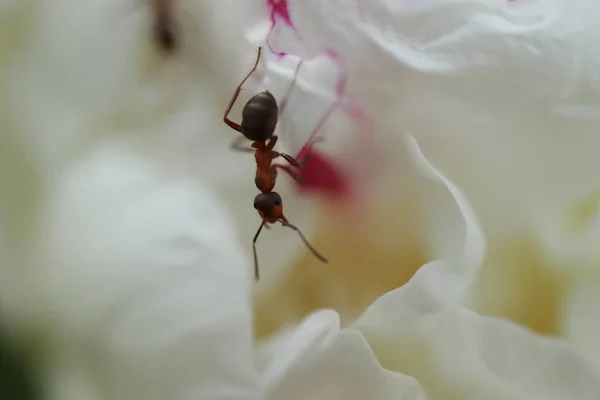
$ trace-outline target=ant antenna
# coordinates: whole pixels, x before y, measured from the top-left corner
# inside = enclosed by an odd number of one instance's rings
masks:
[[[258,66],[261,56],[262,51],[262,47],[258,47],[257,55],[254,66],[237,87],[227,107],[225,112],[224,119],[225,123],[234,129],[241,132],[239,125],[233,124],[236,127],[231,126],[231,121],[228,122],[228,116],[241,91],[244,84],[256,70]]]
[[[256,58],[255,63],[252,69],[251,70],[238,86],[241,89],[244,84],[249,78],[256,70],[258,67],[258,66],[261,56],[262,51],[262,47],[259,46],[258,49]]]
[[[283,226],[286,226],[292,229],[297,232],[304,243],[307,247],[313,254],[313,255],[321,261],[328,264],[328,260],[317,251],[308,241],[299,229],[295,226],[287,221],[287,219],[283,218],[279,221],[281,222]]]
[[[259,279],[259,272],[258,259],[256,247],[256,243],[259,236],[262,230],[262,229],[266,224],[264,220],[263,220],[256,233],[253,240],[253,248],[254,262],[254,266],[255,280],[258,281]]]
[[[298,63],[294,71],[293,78],[288,87],[288,88],[281,101],[281,104],[279,108],[279,112],[278,116],[281,116],[283,113],[293,90],[296,86],[297,76],[298,78],[299,71],[304,61],[302,58]]]
[[[284,217],[280,221],[282,225],[290,228],[297,232],[304,243],[316,258],[325,263],[328,263],[328,260],[317,251],[308,241],[300,230],[295,225],[291,224]],[[255,280],[259,281],[259,268],[257,251],[256,247],[256,243],[259,236],[262,230],[265,226],[270,229],[264,220],[263,220],[258,229],[254,237],[253,242],[254,269],[255,276]]]

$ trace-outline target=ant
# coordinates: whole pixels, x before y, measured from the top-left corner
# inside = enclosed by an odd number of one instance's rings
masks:
[[[329,262],[314,249],[298,228],[290,223],[283,214],[282,198],[278,193],[273,191],[276,181],[278,169],[283,170],[298,183],[302,182],[301,170],[307,162],[310,152],[309,150],[301,162],[288,154],[275,151],[273,149],[278,140],[278,136],[274,134],[279,115],[284,111],[292,85],[280,108],[279,108],[273,95],[268,91],[264,91],[255,95],[247,101],[242,111],[242,123],[238,124],[230,120],[228,116],[240,93],[245,82],[257,69],[263,48],[259,47],[257,57],[253,68],[237,87],[225,111],[223,119],[225,124],[243,135],[231,142],[230,146],[233,150],[247,152],[254,152],[257,168],[255,179],[255,184],[261,192],[254,198],[254,207],[258,212],[262,220],[253,240],[254,264],[255,279],[259,280],[259,272],[256,242],[263,228],[271,229],[269,225],[277,222],[296,231],[304,243],[314,256],[324,263]],[[297,170],[293,169],[286,165],[275,164],[271,162],[278,157],[282,157]],[[251,147],[242,146],[241,142],[245,139],[252,141]]]
[[[154,42],[166,53],[171,53],[175,51],[178,45],[176,25],[172,13],[172,0],[152,0],[152,4],[154,16],[154,22],[152,30]]]

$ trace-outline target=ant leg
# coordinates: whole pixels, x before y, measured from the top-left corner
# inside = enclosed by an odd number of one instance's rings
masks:
[[[300,168],[302,168],[306,162],[306,161],[308,157],[304,157],[306,158],[303,161],[305,162],[301,163],[293,157],[288,154],[284,153],[278,153],[278,155],[282,157],[292,165],[295,167]]]
[[[303,183],[304,179],[304,178],[300,172],[301,171],[295,170],[287,166],[278,164],[276,164],[272,166],[274,167],[272,168],[279,169],[280,169],[284,171],[295,180],[299,184]]]
[[[299,71],[304,61],[300,60],[294,72],[293,78],[281,102],[278,114],[278,117],[282,115],[288,102],[288,100],[292,92],[296,85],[296,79]]]
[[[263,220],[256,233],[253,240],[253,248],[254,262],[254,266],[255,280],[258,281],[259,279],[259,275],[258,258],[256,248],[256,243],[260,233],[262,229],[265,225],[266,224],[264,220]]]
[[[249,152],[253,153],[256,152],[256,149],[249,147],[241,145],[243,141],[248,140],[243,136],[239,136],[235,138],[235,139],[231,141],[230,146],[231,149],[236,151],[245,152]]]
[[[272,135],[268,144],[267,147],[270,150],[272,150],[278,141],[278,136],[276,135]],[[275,158],[279,157],[279,153],[275,152],[274,151],[273,158]]]
[[[303,168],[306,164],[311,154],[310,150],[314,144],[323,141],[323,137],[317,137],[312,140],[309,144],[305,155],[301,162],[290,155],[285,153],[278,153],[278,155],[282,157],[292,165],[298,168]]]
[[[259,46],[256,60],[254,65],[252,69],[237,87],[225,111],[223,119],[224,123],[236,131],[241,132],[241,128],[240,125],[230,120],[228,116],[240,93],[243,85],[256,70],[260,59],[262,48]]]
[[[285,217],[284,217],[280,219],[281,224],[290,228],[297,232],[304,243],[313,254],[313,255],[321,261],[325,263],[328,263],[327,259],[317,252],[314,248],[307,240],[299,229],[295,226],[289,223]]]

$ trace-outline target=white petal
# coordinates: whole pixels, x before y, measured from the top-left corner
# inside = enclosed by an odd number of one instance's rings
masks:
[[[281,136],[288,152],[296,155],[307,142],[316,135],[327,135],[327,130],[322,128],[324,123],[331,123],[330,116],[338,105],[339,95],[335,92],[339,73],[336,65],[325,55],[321,55],[313,59],[303,60],[294,56],[278,57],[266,50],[265,55],[266,82],[269,89],[281,99],[287,98],[286,111],[281,114],[279,127],[282,131]]]
[[[251,318],[251,268],[243,257],[230,219],[212,193],[189,176],[172,174],[155,158],[148,159],[136,149],[117,143],[110,143],[98,148],[55,179],[49,181],[44,194],[37,240],[31,250],[33,260],[13,276],[20,276],[17,293],[25,292],[21,308],[49,351],[48,368],[69,370],[89,368],[89,385],[98,388],[103,398],[122,399],[250,399],[259,398],[254,366]]]
[[[382,364],[387,368],[412,375],[423,385],[432,398],[468,398],[542,400],[574,398],[591,400],[600,396],[600,380],[594,368],[561,342],[539,337],[509,322],[498,319],[482,317],[462,307],[460,301],[483,260],[485,244],[473,212],[466,199],[457,188],[430,165],[412,139],[413,150],[422,168],[445,184],[453,195],[465,221],[466,229],[463,261],[457,265],[446,261],[434,261],[421,267],[406,285],[382,296],[363,314],[353,326],[363,332]]]
[[[597,271],[600,260],[600,240],[599,236],[600,230],[600,202],[598,196],[595,195],[583,201],[575,203],[563,213],[550,219],[539,228],[538,236],[540,253],[547,265],[571,273],[591,272]]]
[[[294,330],[278,338],[274,339],[274,343],[263,345],[262,352],[272,353],[263,374],[263,379],[272,400],[313,399],[317,400],[354,399],[358,400],[367,399],[380,400],[388,399],[423,400],[427,399],[419,384],[412,378],[383,369],[373,354],[368,344],[360,333],[352,329],[340,329],[339,315],[333,310],[324,310],[315,313],[308,317]]]
[[[564,337],[584,356],[595,364],[600,372],[600,338],[598,334],[600,331],[600,314],[597,307],[600,303],[600,277],[596,274],[592,275],[588,274],[581,274],[574,279],[569,285],[566,290],[564,302],[560,315],[560,321],[559,333]]]
[[[98,134],[90,125],[109,116],[122,112],[123,108],[129,106],[132,99],[140,100],[141,94],[136,89],[140,65],[135,56],[139,54],[144,42],[139,14],[128,14],[126,19],[117,11],[124,11],[115,2],[91,1],[55,0],[51,2],[37,1],[21,17],[27,28],[15,32],[10,56],[2,60],[5,65],[3,81],[6,86],[2,94],[10,114],[11,127],[32,144],[37,160],[46,168],[64,160],[73,146],[81,145]]]
[[[386,310],[388,302],[400,303],[403,311],[396,314],[398,318],[406,318],[436,311],[452,304],[460,304],[461,300],[467,295],[467,290],[473,281],[485,255],[485,239],[475,215],[470,205],[462,192],[429,163],[419,148],[415,139],[407,134],[407,141],[418,167],[431,178],[438,180],[446,186],[454,198],[461,213],[466,227],[465,231],[462,260],[457,260],[453,263],[448,263],[440,260],[431,262],[421,267],[409,282],[402,287],[386,294],[374,303],[359,320],[368,324],[371,319],[378,320],[385,317],[379,313]],[[404,300],[398,302],[399,297]]]
[[[405,324],[384,324],[360,327],[384,367],[414,376],[423,386],[432,399],[459,398],[529,400],[560,400],[572,398],[592,400],[600,396],[600,376],[595,369],[563,342],[538,336],[507,321],[479,316],[463,308],[455,307],[444,311],[416,318]],[[393,310],[389,309],[388,315],[392,315]]]
[[[513,88],[521,93],[539,94],[543,87],[540,82],[551,84],[553,88],[560,86],[545,73],[552,69],[561,69],[566,75],[574,66],[561,59],[561,54],[572,54],[579,49],[569,47],[569,41],[578,39],[587,33],[571,30],[569,25],[572,18],[582,18],[582,22],[593,22],[592,18],[580,8],[572,8],[560,2],[497,3],[467,0],[449,3],[438,0],[431,0],[415,3],[406,0],[397,2],[376,1],[367,3],[356,1],[348,3],[342,0],[332,0],[325,2],[288,0],[269,2],[272,10],[281,11],[285,2],[293,27],[288,26],[281,12],[275,14],[276,25],[270,39],[276,49],[304,55],[327,48],[335,48],[354,69],[361,71],[386,71],[391,67],[403,66],[407,72],[416,71],[447,73],[460,70],[467,66],[482,68],[497,66],[507,78],[511,72],[507,67],[526,67],[534,81],[524,88]],[[537,54],[538,48],[553,39],[546,34],[552,31],[567,42],[561,42],[548,54]],[[377,84],[379,89],[391,91],[393,87],[385,87],[383,77],[364,73],[363,85]],[[592,7],[596,4],[587,0],[579,0],[575,5]],[[541,38],[542,42],[527,46],[527,39]],[[518,61],[525,58],[532,62],[528,65]],[[549,60],[556,61],[552,66],[544,63]],[[538,74],[533,74],[536,66],[541,68]],[[496,44],[493,48],[485,49],[489,44]],[[482,79],[481,75],[474,75],[473,79]],[[489,82],[488,85],[496,85],[500,82]],[[584,61],[592,61],[592,55]]]
[[[367,3],[358,1],[331,0],[325,1],[268,1],[270,8],[265,20],[272,18],[276,23],[268,40],[275,49],[306,57],[324,49],[334,49],[347,64],[350,77],[356,77],[355,86],[394,93],[398,87],[412,88],[411,75],[419,80],[417,89],[431,88],[442,84],[454,88],[467,84],[469,89],[478,87],[488,95],[488,89],[501,89],[497,93],[523,100],[559,94],[566,94],[579,89],[577,85],[579,79],[587,80],[593,77],[593,71],[589,69],[595,61],[598,44],[584,41],[594,35],[598,28],[590,14],[600,6],[591,0],[580,0],[568,4],[558,1],[502,2],[464,0],[450,3],[438,0],[429,0],[417,3],[406,0],[393,2],[379,0]],[[571,29],[574,20],[592,30],[586,31]],[[526,84],[519,87],[506,85],[516,79]],[[422,74],[431,74],[437,79],[423,80]],[[402,82],[395,82],[393,76],[404,76]],[[462,75],[461,80],[453,82],[456,72]],[[290,26],[284,13],[284,9],[289,15]],[[488,79],[492,74],[497,77],[492,82]],[[470,82],[465,81],[468,73]]]

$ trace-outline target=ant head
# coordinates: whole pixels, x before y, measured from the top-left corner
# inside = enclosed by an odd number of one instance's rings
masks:
[[[274,192],[269,192],[267,193],[262,193],[257,195],[254,200],[254,207],[259,213],[263,218],[276,220],[283,217],[283,211],[282,198],[278,193]]]
[[[254,208],[258,210],[264,210],[283,205],[282,204],[282,199],[280,195],[276,192],[270,192],[266,193],[262,193],[257,195],[254,200]]]

